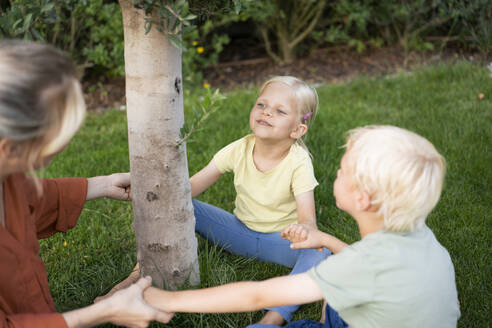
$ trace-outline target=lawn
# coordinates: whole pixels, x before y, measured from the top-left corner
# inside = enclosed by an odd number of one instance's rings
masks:
[[[379,78],[362,77],[350,82],[317,87],[320,100],[319,113],[307,137],[307,143],[313,156],[315,172],[320,184],[315,193],[319,228],[345,241],[354,242],[360,238],[354,220],[336,208],[332,194],[332,186],[343,148],[345,132],[354,127],[370,124],[391,124],[412,130],[428,138],[447,160],[448,172],[442,198],[427,220],[428,224],[442,245],[448,249],[454,263],[462,315],[458,327],[487,327],[490,319],[491,267],[492,153],[492,78],[488,69],[464,62],[451,65],[441,65]],[[95,297],[106,292],[130,273],[136,261],[135,239],[131,225],[132,217],[131,204],[101,199],[87,203],[77,226],[66,234],[60,234],[41,242],[41,256],[45,260],[51,289],[58,311],[65,311],[90,304]],[[83,127],[66,150],[55,159],[50,167],[40,174],[47,177],[104,175],[129,169],[125,112],[114,110],[101,114],[89,114]],[[228,94],[220,110],[213,115],[187,145],[190,175],[202,168],[220,148],[248,133],[248,114],[256,96],[256,90],[238,90]],[[231,255],[199,238],[199,251],[202,286],[211,286],[241,280],[260,280],[287,273],[289,269]],[[177,314],[169,326],[175,327],[242,327],[259,319],[262,312],[215,315]],[[226,175],[199,198],[204,201],[209,202],[228,210],[233,210],[234,194],[231,175]],[[301,307],[295,318],[319,319],[320,303]],[[479,92],[485,95],[483,99],[478,99]],[[191,112],[188,104],[185,112]]]

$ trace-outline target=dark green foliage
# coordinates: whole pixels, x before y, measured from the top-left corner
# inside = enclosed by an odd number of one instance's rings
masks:
[[[103,68],[105,72],[114,75],[122,75],[124,71],[123,44],[123,31],[120,7],[117,2],[100,0],[36,0],[32,1],[12,0],[11,5],[0,11],[0,37],[9,38],[21,38],[50,43],[65,51],[69,52],[79,65],[83,68],[92,67],[97,68]]]
[[[492,78],[488,70],[468,63],[459,63],[453,66],[443,65],[376,79],[361,78],[347,84],[338,84],[319,87],[320,109],[305,141],[314,157],[315,174],[320,184],[315,191],[317,216],[320,229],[350,243],[360,239],[356,225],[349,215],[337,209],[332,194],[332,187],[343,151],[346,130],[359,126],[370,124],[392,124],[415,131],[430,140],[447,160],[448,171],[442,198],[428,219],[428,224],[442,245],[448,249],[454,264],[462,315],[458,327],[487,327],[490,321],[491,267],[491,221],[492,175],[490,171],[492,136]],[[90,304],[95,297],[104,293],[130,273],[136,261],[135,239],[131,226],[132,217],[131,204],[103,199],[88,202],[76,227],[66,234],[60,234],[41,242],[41,256],[46,262],[51,290],[58,310],[63,311]],[[114,110],[101,115],[90,114],[81,130],[64,152],[59,155],[45,172],[45,176],[93,176],[128,170],[128,149],[125,113]],[[257,95],[255,90],[240,90],[228,94],[222,106],[192,137],[193,142],[187,144],[189,171],[193,174],[205,166],[220,148],[248,133],[249,112]],[[241,280],[260,280],[289,273],[288,269],[279,266],[246,259],[229,254],[199,238],[199,257],[203,287]],[[177,314],[169,327],[243,327],[259,319],[262,311],[252,313],[211,315],[207,314]],[[199,198],[230,211],[234,208],[235,194],[231,174],[226,174]],[[294,319],[307,318],[318,319],[321,303],[301,307]],[[199,100],[200,92],[192,90],[185,98],[185,113],[187,118],[193,117],[192,103]],[[481,101],[477,96],[480,92],[485,95]]]
[[[152,0],[133,0],[133,4],[149,12],[156,7],[158,20],[148,18],[147,28],[167,29],[171,39],[178,47],[189,50],[183,52],[183,78],[191,84],[200,84],[203,79],[202,70],[218,63],[220,54],[234,36],[229,31],[239,24],[249,26],[246,37],[263,44],[265,51],[278,60],[284,60],[283,51],[290,51],[289,57],[307,55],[313,48],[344,44],[362,52],[368,47],[398,44],[407,50],[432,50],[436,45],[445,46],[449,41],[469,50],[476,50],[488,55],[492,46],[492,2],[488,0],[398,0],[344,0],[328,1],[313,30],[290,49],[288,37],[293,39],[295,23],[299,21],[293,1],[277,1],[229,0],[213,1],[195,0],[171,2]],[[0,3],[0,37],[23,38],[48,42],[71,53],[78,63],[85,68],[89,67],[97,72],[103,71],[113,75],[124,75],[122,18],[117,0],[35,0],[31,1],[13,0]],[[318,11],[320,0],[303,0]],[[178,22],[181,22],[183,33],[177,31]],[[163,19],[169,19],[170,25],[163,24]]]

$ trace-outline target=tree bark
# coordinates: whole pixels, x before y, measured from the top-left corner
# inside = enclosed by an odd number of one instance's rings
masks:
[[[134,217],[133,226],[135,230],[137,243],[137,258],[140,265],[140,276],[151,275],[154,285],[175,289],[185,283],[195,285],[199,283],[199,271],[197,253],[197,241],[195,235],[195,220],[192,206],[185,145],[178,147],[176,142],[180,137],[180,130],[184,122],[181,59],[181,52],[170,41],[166,34],[158,31],[154,26],[149,33],[145,34],[145,13],[133,7],[129,0],[119,0],[123,15],[125,54],[126,90],[132,197]]]

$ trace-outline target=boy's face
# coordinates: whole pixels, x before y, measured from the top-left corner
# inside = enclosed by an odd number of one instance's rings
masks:
[[[334,183],[333,191],[336,202],[337,207],[345,211],[353,216],[354,212],[356,209],[356,192],[358,191],[354,180],[348,169],[347,164],[348,157],[349,151],[346,151],[341,160],[340,167],[337,173],[337,177]]]

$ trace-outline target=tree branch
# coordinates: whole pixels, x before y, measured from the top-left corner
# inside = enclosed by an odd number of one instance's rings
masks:
[[[268,31],[266,28],[262,27],[260,27],[260,32],[264,41],[265,45],[265,49],[270,57],[276,62],[279,63],[283,62],[282,61],[279,56],[276,55],[272,50],[269,38],[268,37]]]
[[[289,47],[293,48],[294,47],[308,35],[313,29],[317,23],[321,15],[326,2],[325,0],[319,2],[318,7],[318,11],[308,27],[299,35],[293,40],[289,43]]]

